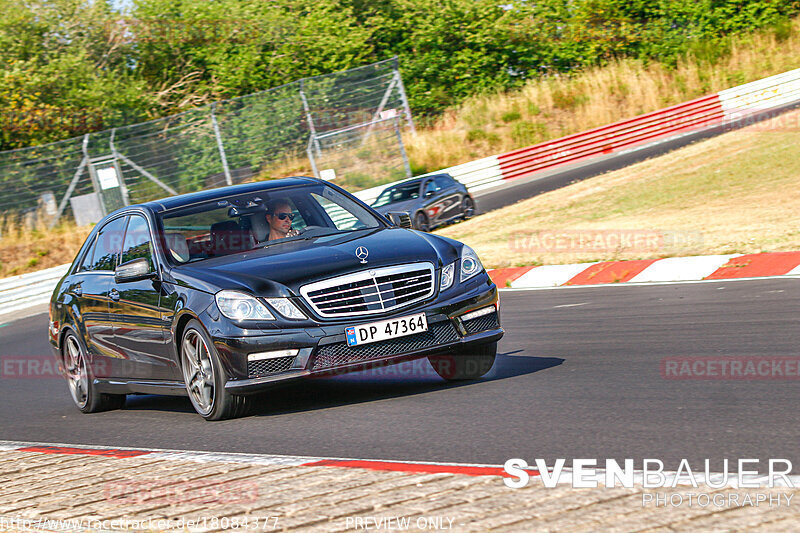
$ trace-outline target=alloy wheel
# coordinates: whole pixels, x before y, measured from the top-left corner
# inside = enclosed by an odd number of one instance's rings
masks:
[[[190,398],[198,412],[203,415],[210,413],[214,406],[215,390],[214,371],[208,346],[200,334],[196,330],[192,329],[185,334],[182,347],[183,367],[184,378]]]
[[[88,376],[85,357],[75,337],[69,334],[66,341],[66,351],[64,361],[69,390],[75,404],[82,409],[86,406],[88,399]]]

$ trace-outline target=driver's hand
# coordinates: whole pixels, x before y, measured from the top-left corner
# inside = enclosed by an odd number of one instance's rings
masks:
[[[289,237],[300,235],[300,231],[296,229],[293,228],[288,231],[286,236]]]

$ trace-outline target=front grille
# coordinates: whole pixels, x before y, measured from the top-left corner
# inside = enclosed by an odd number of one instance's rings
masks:
[[[429,329],[425,332],[405,337],[376,342],[362,346],[349,347],[346,342],[334,343],[320,347],[311,365],[311,370],[316,370],[334,367],[350,363],[366,361],[394,355],[399,355],[456,341],[460,338],[450,320],[447,320],[429,325]]]
[[[371,269],[306,285],[300,289],[301,294],[316,312],[323,317],[343,317],[373,314],[394,310],[426,299],[433,295],[435,286],[434,279],[434,269],[431,263],[424,262],[397,266]]]
[[[248,361],[248,378],[254,378],[261,377],[272,374],[285,371],[290,369],[295,358],[294,356],[288,356],[252,361]]]
[[[498,329],[499,325],[497,318],[497,312],[492,313],[463,322],[463,326],[468,334],[471,334],[494,329]]]

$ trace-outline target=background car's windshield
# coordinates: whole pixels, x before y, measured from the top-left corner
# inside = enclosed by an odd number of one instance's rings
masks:
[[[347,196],[328,186],[317,184],[278,189],[221,198],[217,200],[168,211],[160,215],[160,223],[163,231],[165,248],[171,260],[181,263],[236,253],[302,236],[312,236],[370,228],[380,227],[383,223],[366,209]]]
[[[419,198],[420,181],[410,183],[396,186],[383,191],[372,205],[375,207],[380,207],[392,203]]]

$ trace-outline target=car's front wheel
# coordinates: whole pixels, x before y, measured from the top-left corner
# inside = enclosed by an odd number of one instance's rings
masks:
[[[197,413],[207,420],[221,420],[238,417],[244,415],[248,407],[248,397],[233,395],[224,388],[224,372],[218,355],[211,339],[199,321],[193,319],[187,325],[184,331],[181,344],[181,364],[186,388],[191,402]]]
[[[471,348],[468,353],[449,355],[433,355],[428,358],[435,371],[444,379],[450,381],[471,380],[480,378],[487,374],[492,367],[496,358],[497,346],[496,341]]]
[[[467,220],[473,217],[475,212],[474,201],[468,196],[464,196],[462,203],[462,207],[463,219]]]
[[[425,232],[429,231],[430,226],[428,218],[426,214],[420,211],[416,215],[414,221],[414,229]]]
[[[62,353],[64,373],[68,383],[69,392],[75,404],[82,413],[93,413],[121,408],[125,404],[126,395],[99,393],[94,386],[94,374],[85,352],[76,334],[71,331],[65,337],[62,346]]]

